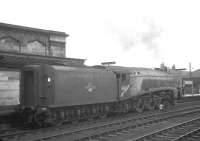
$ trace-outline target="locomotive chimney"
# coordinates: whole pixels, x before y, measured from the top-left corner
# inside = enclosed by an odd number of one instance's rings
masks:
[[[173,64],[172,69],[172,70],[176,70],[176,68],[175,64]]]

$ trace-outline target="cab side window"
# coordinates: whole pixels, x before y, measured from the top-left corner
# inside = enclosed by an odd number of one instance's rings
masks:
[[[130,78],[129,74],[123,73],[121,79],[122,82],[129,81],[130,79]]]
[[[130,80],[130,74],[126,73],[116,73],[116,78],[120,80],[122,82],[129,82]]]
[[[120,74],[118,72],[116,75],[117,80],[118,79],[120,79]]]
[[[121,80],[124,81],[126,81],[127,77],[126,79],[126,74],[122,74]]]

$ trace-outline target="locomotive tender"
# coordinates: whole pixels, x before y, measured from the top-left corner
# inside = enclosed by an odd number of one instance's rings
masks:
[[[70,122],[82,120],[88,120],[101,117],[102,118],[112,114],[126,113],[133,111],[142,112],[145,110],[152,110],[162,108],[168,108],[174,105],[177,95],[177,88],[180,82],[173,77],[166,73],[150,69],[147,69],[143,72],[135,68],[119,67],[115,66],[107,67],[100,66],[92,67],[84,67],[80,68],[76,67],[58,66],[42,64],[43,65],[29,65],[24,67],[21,74],[20,103],[22,114],[25,115],[26,119],[33,121],[40,125],[50,122],[62,121],[66,121]]]

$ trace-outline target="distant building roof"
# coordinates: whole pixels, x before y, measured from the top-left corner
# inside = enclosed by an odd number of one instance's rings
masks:
[[[191,77],[200,77],[200,69],[196,70],[191,73]]]
[[[11,28],[24,30],[29,31],[41,32],[46,33],[50,33],[59,35],[64,36],[70,36],[64,32],[57,31],[47,30],[42,29],[34,28],[23,26],[15,25],[11,24],[3,23],[0,22],[0,28],[1,26],[4,27]]]

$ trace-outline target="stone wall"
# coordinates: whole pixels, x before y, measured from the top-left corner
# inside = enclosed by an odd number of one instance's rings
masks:
[[[19,75],[20,75],[19,72],[7,71],[0,71],[0,107],[6,105],[15,105],[19,104],[19,84],[20,86]]]
[[[61,32],[43,30],[25,27],[12,25],[4,24],[0,23],[0,51],[13,52],[29,54],[41,55],[45,56],[64,57],[65,57],[65,40],[67,35],[65,33]]]

